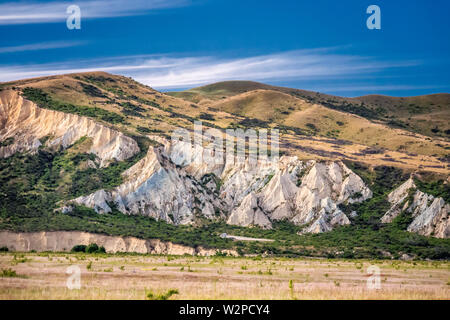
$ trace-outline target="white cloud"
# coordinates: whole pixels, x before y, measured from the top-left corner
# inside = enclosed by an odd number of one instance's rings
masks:
[[[419,90],[428,89],[433,89],[446,88],[446,86],[440,85],[346,85],[348,86],[326,87],[322,87],[321,90],[328,92],[358,92],[362,91],[369,92],[375,92],[402,91]]]
[[[81,0],[73,2],[66,1],[40,2],[36,1],[27,3],[21,2],[11,2],[0,4],[0,25],[17,24],[42,23],[57,22],[67,20],[68,14],[66,13],[67,7],[74,4],[79,6],[81,10],[81,18],[97,18],[126,16],[141,15],[153,10],[172,8],[184,6],[190,4],[189,0],[130,0],[126,1],[114,0]]]
[[[299,50],[258,56],[238,58],[225,58],[210,56],[184,57],[164,55],[135,56],[45,64],[41,65],[15,66],[0,66],[0,80],[5,81],[26,78],[59,74],[100,70],[130,76],[141,82],[158,89],[186,88],[226,80],[283,81],[299,80],[304,81],[338,79],[366,76],[374,76],[379,72],[390,68],[407,67],[417,65],[417,61],[395,62],[377,61],[371,58],[351,55],[340,55],[331,52],[335,49],[324,49]]]
[[[10,53],[19,52],[32,51],[45,50],[61,48],[65,48],[77,46],[85,44],[87,42],[77,41],[61,41],[59,42],[50,42],[30,44],[24,45],[5,47],[1,47],[0,50],[0,54],[3,53]]]

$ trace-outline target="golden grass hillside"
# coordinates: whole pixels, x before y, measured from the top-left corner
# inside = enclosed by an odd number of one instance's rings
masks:
[[[12,89],[22,92],[28,88],[39,90],[60,105],[71,104],[74,110],[83,107],[93,110],[101,109],[123,118],[123,121],[109,122],[98,116],[94,119],[132,136],[158,135],[169,137],[175,128],[182,127],[192,130],[194,120],[202,121],[205,128],[212,127],[224,130],[228,128],[279,128],[281,133],[281,147],[284,154],[296,155],[303,159],[340,159],[363,162],[370,165],[393,165],[410,171],[427,170],[448,175],[448,157],[450,145],[446,137],[430,137],[402,128],[390,125],[382,119],[371,119],[357,114],[349,107],[349,113],[331,106],[327,101],[337,101],[341,103],[354,99],[340,98],[301,90],[278,87],[247,81],[233,81],[214,84],[177,93],[162,93],[126,77],[114,75],[103,72],[88,72],[14,81],[0,84],[0,89]],[[439,117],[434,114],[421,113],[415,116],[443,122],[448,114],[448,95],[438,95],[422,98],[421,103],[435,104],[431,111],[445,114]],[[390,97],[377,98],[372,96],[370,105],[389,105]],[[430,121],[426,120],[426,127],[435,126]],[[357,103],[370,103],[358,100]],[[409,97],[404,103],[410,103]],[[255,124],[254,119],[261,120]]]
[[[326,107],[360,115],[369,119],[381,122],[389,126],[395,127],[448,141],[450,137],[450,94],[444,93],[410,97],[393,97],[378,95],[371,95],[352,98],[341,97],[304,90],[273,86],[261,83],[248,81],[225,81],[180,92],[169,92],[168,94],[201,104],[209,104],[255,90],[269,90],[276,91],[300,98],[312,103],[320,104]]]

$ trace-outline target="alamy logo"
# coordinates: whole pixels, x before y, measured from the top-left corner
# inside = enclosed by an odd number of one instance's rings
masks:
[[[70,265],[66,270],[66,274],[70,275],[67,279],[66,284],[68,289],[72,290],[77,289],[77,290],[81,288],[81,270],[79,266],[77,265]]]
[[[373,290],[376,289],[376,290],[381,289],[381,280],[380,278],[381,274],[380,269],[378,266],[372,265],[367,268],[367,273],[369,276],[367,280],[367,289]]]
[[[71,6],[67,7],[66,13],[70,15],[69,16],[66,21],[67,28],[70,30],[77,29],[81,29],[81,10],[79,6],[75,5],[69,5]]]
[[[379,6],[375,5],[370,5],[367,9],[366,14],[371,14],[368,18],[366,24],[368,29],[370,30],[377,29],[381,29],[381,11]]]

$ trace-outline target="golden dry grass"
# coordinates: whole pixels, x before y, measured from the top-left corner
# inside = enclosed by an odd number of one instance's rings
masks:
[[[14,253],[0,254],[0,268],[13,268],[20,277],[10,278],[0,278],[0,299],[145,299],[147,291],[161,293],[174,288],[180,292],[171,299],[450,299],[450,271],[448,262],[356,261],[346,260],[265,258],[260,259],[242,258],[145,256],[136,255],[102,256],[79,254],[38,254],[28,253],[14,259]],[[66,270],[69,265],[78,265],[81,269],[81,290],[69,290],[66,286],[67,277]],[[367,267],[376,264],[381,270],[381,290],[367,289]],[[86,268],[91,262],[91,269]]]

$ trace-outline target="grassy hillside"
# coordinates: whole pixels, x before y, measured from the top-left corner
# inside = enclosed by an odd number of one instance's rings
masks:
[[[226,112],[243,117],[265,121],[267,126],[291,128],[297,133],[347,141],[381,150],[389,150],[409,155],[398,157],[403,158],[416,154],[445,158],[449,155],[450,144],[446,133],[450,115],[450,95],[441,94],[420,97],[402,98],[371,96],[356,98],[342,98],[301,90],[278,87],[247,81],[227,81],[175,93],[168,94],[195,101],[201,106]],[[390,154],[385,159],[393,157],[401,167],[403,161]],[[364,153],[355,150],[352,156]],[[434,136],[433,140],[425,135]],[[365,162],[369,159],[357,159]],[[418,160],[415,167],[420,165]]]
[[[88,139],[82,139],[67,150],[52,154],[42,149],[36,155],[18,154],[0,161],[0,230],[9,230],[19,232],[73,230],[92,232],[120,236],[133,236],[146,239],[155,238],[185,245],[221,248],[233,248],[244,254],[271,254],[285,256],[313,256],[351,258],[385,258],[388,251],[395,259],[405,253],[424,259],[450,259],[450,239],[426,238],[406,231],[406,226],[400,223],[385,225],[380,223],[379,218],[388,208],[386,194],[405,180],[407,175],[400,170],[392,167],[377,167],[372,171],[368,168],[357,164],[347,163],[364,178],[374,192],[374,197],[361,204],[341,208],[345,211],[358,209],[359,215],[350,226],[340,227],[328,233],[301,236],[297,234],[301,228],[286,222],[274,222],[274,230],[268,230],[232,226],[207,220],[198,220],[195,226],[175,226],[143,216],[125,215],[115,210],[111,213],[99,215],[94,210],[79,206],[67,214],[56,211],[59,201],[90,193],[99,188],[111,188],[121,183],[120,174],[132,161],[122,162],[104,169],[91,169],[86,164],[90,155],[83,153],[85,145],[89,143]],[[223,232],[235,235],[274,239],[273,243],[236,242],[218,237]],[[424,181],[424,188],[439,190],[439,186],[431,185]]]
[[[274,86],[248,81],[225,81],[180,92],[171,92],[167,94],[202,104],[212,103],[256,90],[268,90],[281,92],[304,100],[313,104],[319,104],[331,109],[354,114],[370,120],[380,122],[394,128],[399,128],[429,136],[442,138],[448,141],[450,137],[450,94],[443,93],[413,97],[394,97],[375,95],[364,96],[355,98],[347,98],[329,95],[316,92]]]
[[[79,230],[166,240],[194,246],[200,245],[223,248],[233,247],[243,253],[269,253],[288,256],[308,255],[349,258],[354,257],[381,258],[388,252],[397,258],[403,253],[412,254],[420,258],[449,259],[450,240],[430,239],[406,232],[403,221],[389,225],[380,225],[379,218],[387,209],[386,195],[412,172],[420,172],[417,185],[425,191],[438,196],[448,196],[448,186],[445,182],[448,177],[449,142],[442,136],[439,140],[413,133],[408,129],[396,128],[386,120],[404,119],[414,108],[417,122],[422,118],[431,118],[424,127],[441,123],[448,114],[448,95],[439,95],[405,99],[373,96],[350,99],[335,97],[299,90],[269,86],[253,82],[225,82],[177,93],[164,94],[128,78],[100,72],[92,72],[15,81],[1,84],[1,90],[14,90],[43,108],[81,115],[123,132],[137,141],[141,150],[139,154],[125,161],[112,163],[106,169],[90,166],[93,155],[87,153],[92,142],[87,138],[81,139],[65,150],[52,151],[43,147],[35,154],[18,153],[6,159],[0,159],[0,229],[21,231],[64,230]],[[59,201],[70,199],[104,188],[109,189],[122,183],[121,173],[142,158],[149,146],[157,144],[151,139],[152,135],[169,137],[174,128],[181,127],[191,129],[195,120],[201,120],[204,126],[222,129],[231,128],[280,128],[282,154],[296,155],[302,159],[343,160],[367,181],[376,196],[362,204],[341,208],[346,211],[357,209],[360,215],[353,220],[353,225],[339,228],[327,234],[298,236],[299,227],[283,222],[276,223],[273,230],[241,228],[199,219],[194,226],[176,227],[144,217],[122,215],[115,210],[112,214],[99,215],[90,209],[79,207],[70,214],[58,213]],[[246,236],[275,239],[274,243],[242,243],[221,239],[218,235],[223,232]],[[443,134],[444,124],[439,124],[440,132],[434,132],[436,136]],[[1,147],[14,141],[1,140]],[[395,100],[400,109],[391,104]]]
[[[214,84],[178,93],[163,94],[131,79],[102,72],[89,72],[14,81],[2,84],[2,88],[21,91],[25,97],[35,102],[42,107],[87,116],[132,136],[158,135],[169,137],[175,128],[182,127],[192,130],[194,120],[202,121],[204,126],[224,129],[240,127],[279,128],[282,133],[281,142],[282,153],[298,156],[302,159],[344,159],[364,162],[371,165],[394,165],[407,170],[424,169],[447,174],[450,143],[444,139],[437,140],[415,134],[400,128],[394,128],[383,121],[374,119],[374,114],[369,108],[357,106],[330,105],[328,101],[337,101],[342,104],[345,99],[307,91],[278,87],[247,81],[233,81]],[[440,122],[446,117],[438,117]]]

